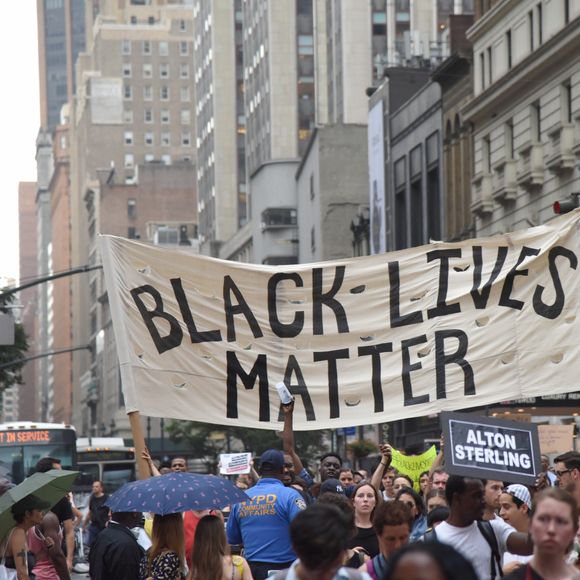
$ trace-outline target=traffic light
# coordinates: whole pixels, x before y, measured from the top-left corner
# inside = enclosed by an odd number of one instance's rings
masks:
[[[555,214],[562,214],[567,213],[579,207],[580,207],[580,193],[571,193],[568,199],[563,200],[554,202],[553,206],[553,210]]]

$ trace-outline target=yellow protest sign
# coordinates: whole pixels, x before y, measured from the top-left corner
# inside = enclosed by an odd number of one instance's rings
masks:
[[[429,470],[433,462],[437,456],[437,450],[433,444],[427,451],[419,455],[405,455],[392,447],[392,458],[391,465],[399,472],[409,476],[413,479],[415,489],[419,492],[419,477],[422,472]]]

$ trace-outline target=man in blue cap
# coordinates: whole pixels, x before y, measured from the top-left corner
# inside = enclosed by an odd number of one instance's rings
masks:
[[[246,491],[251,501],[233,506],[227,524],[227,536],[229,544],[243,544],[245,556],[249,563],[254,580],[265,580],[270,570],[281,570],[289,567],[296,558],[291,543],[289,532],[289,524],[296,515],[306,508],[306,503],[299,493],[291,487],[285,487],[282,481],[284,473],[284,454],[280,451],[271,449],[264,452],[261,457],[259,473],[261,477],[257,484]]]

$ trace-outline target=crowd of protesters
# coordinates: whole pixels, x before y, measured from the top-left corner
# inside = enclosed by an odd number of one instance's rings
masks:
[[[580,496],[580,452],[569,452],[556,457],[552,468],[548,457],[542,456],[542,472],[533,486],[447,474],[441,452],[429,470],[416,479],[393,468],[391,446],[380,446],[381,460],[372,474],[345,466],[339,454],[329,453],[320,458],[315,474],[306,469],[294,448],[291,404],[286,410],[282,450],[270,449],[262,453],[256,470],[238,477],[236,484],[249,499],[220,510],[187,511],[168,515],[117,512],[109,513],[103,483],[95,481],[86,516],[77,518],[69,497],[65,496],[49,511],[44,499],[31,495],[11,507],[15,525],[3,545],[3,565],[21,580],[69,580],[73,549],[68,535],[74,520],[88,533],[90,577],[96,580],[122,579],[131,580],[370,580],[491,580],[503,577],[507,580],[559,580],[580,578],[578,532]],[[167,472],[187,472],[187,459],[175,456]],[[37,465],[38,472],[60,467],[57,460],[45,457]],[[146,451],[144,455],[152,476],[163,476]]]

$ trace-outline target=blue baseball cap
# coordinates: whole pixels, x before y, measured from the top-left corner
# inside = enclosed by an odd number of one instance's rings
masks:
[[[284,455],[281,451],[273,449],[269,449],[262,453],[260,460],[260,470],[263,470],[275,472],[282,472],[284,465]]]

